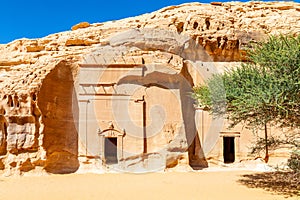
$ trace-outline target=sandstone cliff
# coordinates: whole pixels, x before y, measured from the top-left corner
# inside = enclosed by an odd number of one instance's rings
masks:
[[[155,12],[121,20],[102,23],[90,24],[86,22],[73,26],[72,30],[54,34],[38,39],[22,39],[0,45],[0,170],[5,170],[10,173],[19,172],[26,172],[38,167],[43,168],[50,172],[75,172],[79,165],[77,157],[76,126],[73,122],[72,103],[73,88],[76,83],[78,72],[78,64],[82,62],[85,55],[102,46],[111,46],[110,38],[117,33],[132,29],[167,29],[182,35],[187,35],[204,48],[214,62],[232,62],[244,60],[244,51],[250,41],[259,41],[272,34],[300,34],[300,4],[289,2],[254,2],[244,3],[230,2],[228,3],[215,3],[207,4],[193,3],[167,7]],[[143,63],[152,62],[147,58],[147,54],[159,50],[150,48],[126,57],[134,57],[143,61]],[[63,119],[67,123],[60,123]]]

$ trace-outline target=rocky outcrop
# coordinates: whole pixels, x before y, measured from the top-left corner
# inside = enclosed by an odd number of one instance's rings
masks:
[[[22,39],[0,45],[0,169],[9,173],[22,173],[40,167],[54,173],[67,173],[76,171],[79,167],[78,154],[77,118],[72,107],[72,101],[78,78],[78,65],[83,62],[86,55],[102,48],[121,48],[125,46],[129,47],[133,42],[136,48],[117,58],[113,63],[151,63],[156,59],[178,67],[178,71],[184,72],[182,58],[171,54],[181,50],[172,48],[181,46],[164,41],[157,41],[153,43],[135,43],[140,34],[137,30],[162,29],[172,31],[177,34],[192,38],[194,42],[206,50],[208,60],[219,62],[245,61],[245,49],[251,41],[259,41],[273,34],[300,34],[300,5],[292,2],[257,2],[239,3],[235,2],[221,3],[216,2],[208,4],[193,3],[167,7],[152,13],[139,16],[111,22],[90,24],[86,22],[73,26],[72,30],[54,34],[38,39]],[[194,52],[182,52],[180,56],[191,56]],[[173,165],[176,161],[168,159],[168,165]],[[119,37],[127,37],[124,44],[119,43],[125,39]],[[117,37],[112,37],[121,32],[125,32]]]
[[[78,24],[77,24],[72,27],[72,30],[78,30],[76,29],[86,28],[90,26],[91,25],[87,22],[82,22]]]

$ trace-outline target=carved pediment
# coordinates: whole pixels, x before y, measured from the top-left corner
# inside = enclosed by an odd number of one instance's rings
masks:
[[[102,131],[100,130],[98,130],[98,134],[101,136],[106,137],[124,137],[126,135],[125,130],[121,131],[117,130],[113,128],[109,128]]]

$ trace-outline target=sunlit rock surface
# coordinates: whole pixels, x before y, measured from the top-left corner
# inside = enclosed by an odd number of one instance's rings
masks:
[[[139,77],[146,77],[139,83],[150,88],[151,98],[146,101],[155,103],[155,99],[166,98],[158,103],[164,106],[168,118],[162,126],[157,137],[150,138],[147,142],[148,152],[143,152],[143,141],[133,140],[124,141],[124,148],[131,148],[130,144],[137,143],[130,151],[135,153],[118,159],[123,165],[117,169],[132,171],[136,168],[155,169],[174,167],[179,163],[189,165],[195,169],[209,166],[207,159],[222,157],[220,140],[216,139],[209,144],[213,147],[205,147],[205,132],[208,127],[198,125],[201,113],[190,108],[194,105],[189,97],[182,95],[183,91],[188,92],[192,86],[205,82],[206,71],[212,70],[209,63],[215,63],[215,68],[221,71],[228,67],[233,67],[245,59],[245,50],[250,42],[263,41],[268,35],[279,34],[290,34],[295,35],[300,32],[300,4],[289,2],[277,2],[217,3],[209,4],[193,3],[167,7],[152,13],[116,21],[91,24],[84,22],[73,26],[72,30],[54,34],[38,39],[22,39],[0,45],[0,170],[7,175],[23,173],[39,168],[52,173],[75,173],[79,167],[91,163],[102,166],[103,160],[96,150],[89,152],[84,133],[80,133],[83,126],[81,114],[83,108],[79,102],[80,83],[90,78],[80,79],[80,72],[83,65],[108,66],[117,66],[122,69],[142,65],[149,71]],[[180,92],[174,96],[180,102],[169,102],[173,95],[158,87],[153,87],[154,83],[166,84],[169,91],[171,83],[180,83],[176,89]],[[243,156],[248,151],[245,147],[250,141],[249,137],[240,136],[238,154]],[[112,84],[114,78],[120,82],[122,75],[118,77],[113,75],[105,76],[103,82]],[[194,69],[197,62],[201,62],[204,70],[200,74]],[[133,92],[125,88],[119,87],[121,92]],[[107,125],[99,123],[99,127],[105,129]],[[154,76],[152,72],[156,72],[161,75]],[[132,97],[142,97],[132,93]],[[142,118],[141,114],[132,117]],[[141,80],[136,78],[134,84]],[[103,120],[99,115],[96,119]],[[96,130],[91,134],[98,134]],[[99,146],[91,149],[103,148]]]

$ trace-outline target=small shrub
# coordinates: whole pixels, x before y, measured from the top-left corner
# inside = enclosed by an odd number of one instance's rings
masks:
[[[288,163],[287,163],[290,168],[291,169],[296,172],[300,172],[300,150],[296,150],[292,152],[290,159],[288,159]]]

